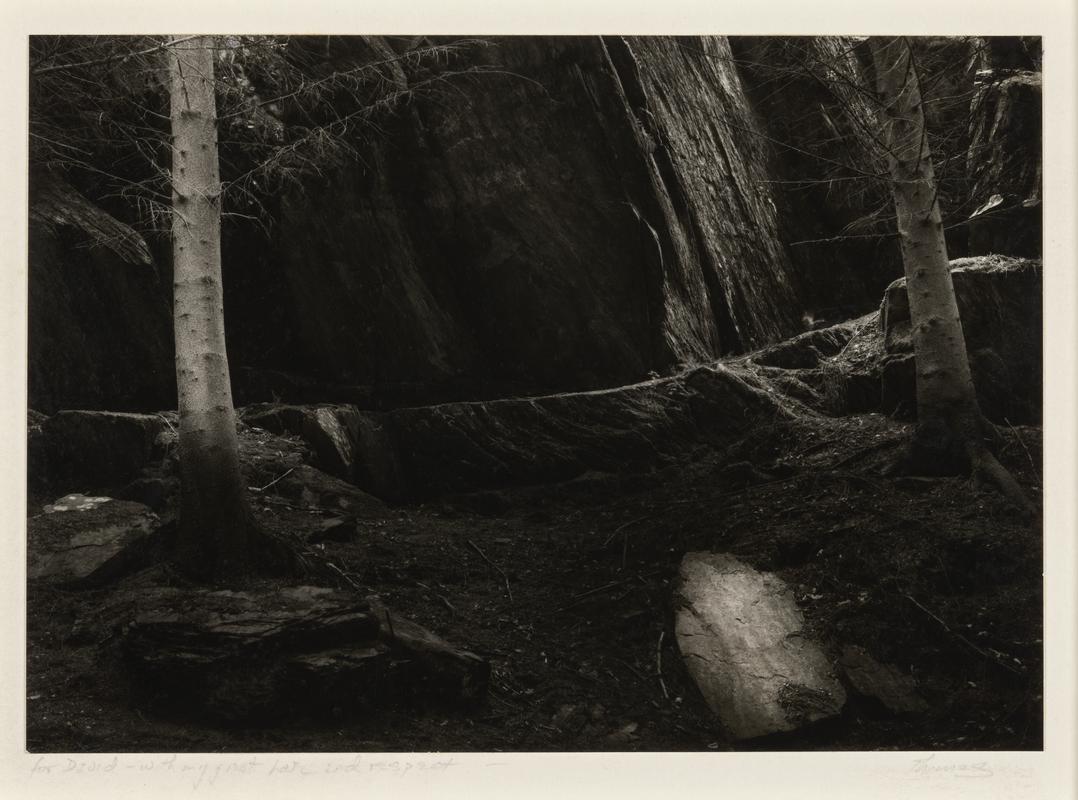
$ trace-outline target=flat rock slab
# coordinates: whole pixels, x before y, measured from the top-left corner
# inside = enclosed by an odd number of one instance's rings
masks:
[[[46,513],[31,518],[28,523],[28,578],[68,586],[87,586],[103,584],[118,577],[137,564],[151,541],[151,535],[160,523],[157,516],[147,507],[138,503],[77,495],[69,495],[46,507]]]
[[[847,697],[820,648],[803,634],[804,620],[788,586],[773,574],[758,572],[728,554],[697,552],[685,555],[680,568],[679,603],[676,621],[677,641],[687,667],[712,711],[717,715],[731,737],[738,740],[791,731],[806,725],[839,714]]]
[[[877,700],[888,710],[895,714],[912,714],[923,713],[929,709],[927,702],[917,693],[915,681],[892,665],[882,664],[877,661],[861,647],[847,645],[843,649],[840,663],[855,693]]]
[[[116,616],[132,613],[120,646],[135,686],[148,703],[226,721],[270,719],[285,715],[362,712],[394,701],[419,697],[467,705],[484,696],[489,678],[489,664],[476,655],[455,648],[414,623],[397,617],[374,598],[364,599],[332,589],[304,586],[246,592],[169,588],[149,589]]]
[[[66,495],[49,504],[42,507],[45,514],[73,511],[86,511],[112,501],[113,498],[102,496],[89,496],[76,493]]]

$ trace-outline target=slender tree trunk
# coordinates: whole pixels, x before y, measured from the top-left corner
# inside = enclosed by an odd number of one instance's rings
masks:
[[[975,477],[990,481],[1027,509],[1030,505],[1011,475],[1000,465],[985,444],[992,431],[982,416],[977,401],[950,271],[922,105],[919,81],[907,41],[900,37],[874,37],[869,40],[880,98],[884,106],[883,139],[886,147],[911,316],[911,328],[915,354],[918,423],[910,455],[913,468],[938,472],[972,471]]]
[[[214,83],[214,53],[212,37],[184,38],[169,47],[172,141],[174,305],[174,326],[180,423],[179,438],[181,493],[179,559],[186,568],[200,576],[216,580],[247,571],[250,557],[251,519],[239,465],[237,437],[226,350],[221,275],[221,204]]]

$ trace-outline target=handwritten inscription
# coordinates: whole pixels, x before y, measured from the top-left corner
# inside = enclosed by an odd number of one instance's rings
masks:
[[[987,761],[949,761],[937,758],[937,754],[934,753],[926,757],[915,759],[912,771],[916,774],[925,776],[948,775],[964,778],[988,778],[994,776],[994,771]]]
[[[372,775],[402,777],[411,773],[440,774],[459,764],[450,757],[426,759],[406,758],[381,758],[357,755],[346,758],[301,758],[264,756],[208,761],[193,757],[182,757],[174,754],[166,756],[140,757],[115,756],[109,757],[64,757],[40,756],[33,761],[30,770],[31,778],[100,774],[109,775],[128,773],[170,773],[190,781],[192,790],[214,786],[220,779],[231,776],[282,776],[305,777],[319,775]]]

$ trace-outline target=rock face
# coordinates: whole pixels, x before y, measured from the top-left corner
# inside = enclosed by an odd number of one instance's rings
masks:
[[[307,406],[285,405],[251,406],[245,409],[243,419],[246,424],[262,428],[275,434],[290,433],[303,439],[313,453],[315,466],[332,475],[347,480],[352,478],[355,468],[355,445],[358,439],[360,413],[355,407],[325,405]]]
[[[970,106],[971,136],[967,169],[972,184],[970,193],[976,208],[970,220],[970,254],[977,255],[994,253],[1039,258],[1042,248],[1042,165],[1041,150],[1042,128],[1042,100],[1039,45],[1017,40],[988,40],[980,54],[973,99]]]
[[[851,686],[856,693],[875,700],[893,714],[913,714],[925,712],[929,707],[925,700],[917,694],[916,686],[913,680],[893,666],[879,663],[861,647],[849,646],[843,648],[840,663]]]
[[[454,403],[402,409],[380,414],[353,412],[360,422],[354,429],[355,468],[349,480],[378,497],[391,500],[417,499],[443,493],[568,480],[589,471],[618,472],[646,471],[662,465],[703,441],[729,441],[756,424],[785,415],[784,405],[750,374],[718,366],[698,368],[675,376],[614,389],[479,402]]]
[[[301,191],[265,198],[274,219],[270,238],[241,221],[226,225],[223,243],[229,346],[235,395],[241,401],[339,402],[380,409],[458,400],[593,389],[624,384],[722,355],[747,352],[797,332],[804,307],[829,322],[863,313],[901,270],[890,229],[872,213],[886,203],[885,186],[864,187],[851,175],[820,175],[828,161],[874,168],[848,144],[856,138],[825,89],[802,67],[845,58],[854,71],[856,58],[838,38],[609,37],[507,37],[455,57],[452,68],[476,67],[490,72],[456,84],[451,103],[418,87],[408,103],[378,119],[382,134],[354,143],[363,159],[306,180]],[[30,405],[49,414],[59,408],[160,409],[175,403],[170,322],[170,270],[165,244],[143,241],[131,228],[55,178],[34,173],[31,209],[30,266]],[[977,205],[1004,198],[968,226],[979,249],[1022,250],[981,225],[1003,219],[1004,239],[1018,234],[1001,209],[1039,199],[1036,65],[997,59],[984,68],[975,106],[968,167],[940,179],[975,186]],[[424,37],[386,41],[340,37],[318,68],[384,59],[388,48],[423,47]],[[967,96],[974,79],[959,70],[932,84],[943,95]],[[958,64],[953,44],[923,46]],[[398,85],[412,75],[386,76]]]
[[[47,464],[47,483],[52,489],[60,491],[102,491],[121,486],[136,478],[142,469],[165,453],[158,438],[169,429],[164,417],[158,415],[95,411],[71,410],[58,412],[40,424],[44,442],[39,447],[38,463],[30,465],[32,473],[43,474],[39,464]]]
[[[916,417],[916,374],[905,280],[898,280],[886,290],[880,311],[823,329],[814,330],[761,349],[732,362],[755,365],[759,375],[784,393],[829,416],[876,411],[909,419]],[[999,424],[1034,424],[1041,418],[1041,270],[1040,261],[993,256],[952,260],[952,274],[979,403],[987,418]]]
[[[171,407],[176,397],[171,337],[170,282],[152,265],[150,253],[140,236],[61,181],[35,172],[31,181],[28,290],[28,391],[30,407],[50,414],[60,408],[110,408],[116,410],[143,410]]]
[[[150,544],[151,535],[158,525],[158,519],[148,508],[139,504],[103,498],[107,502],[74,502],[69,497],[60,500],[59,507],[71,510],[57,510],[57,504],[53,504],[53,511],[31,517],[28,524],[28,578],[68,586],[84,587],[103,584],[119,576],[137,564]]]
[[[760,365],[785,369],[805,369],[819,366],[824,359],[838,355],[853,337],[857,329],[857,320],[826,328],[809,331],[751,354],[751,360]]]
[[[354,382],[443,382],[466,376],[530,390],[594,387],[632,380],[680,360],[703,358],[772,339],[793,330],[797,306],[766,185],[767,153],[750,133],[756,125],[723,39],[604,38],[504,38],[474,57],[515,75],[464,85],[452,104],[420,102],[393,122],[390,141],[373,143],[367,169],[345,170],[302,200],[284,202],[276,244],[283,279],[295,299],[298,337],[323,375]]]
[[[836,322],[867,311],[889,283],[902,274],[901,257],[890,226],[878,220],[875,211],[891,202],[886,185],[859,177],[875,171],[875,158],[861,143],[864,136],[836,96],[853,105],[864,102],[855,94],[843,96],[841,78],[829,83],[829,77],[843,72],[853,84],[861,80],[854,40],[837,37],[731,37],[731,42],[745,85],[767,136],[775,143],[772,163],[782,234],[802,290],[801,300],[814,317]],[[870,119],[871,108],[860,112]]]
[[[866,132],[851,121],[848,106],[859,107],[866,120],[875,113],[849,86],[866,82],[857,40],[837,37],[734,37],[731,41],[745,87],[767,133],[776,144],[772,170],[777,180],[781,230],[803,290],[801,298],[814,315],[831,321],[864,312],[892,280],[902,276],[902,264],[890,214],[880,212],[892,205],[887,184],[864,180],[865,174],[874,172],[877,155],[864,145]],[[1003,37],[975,40],[965,37],[915,37],[911,42],[920,69],[930,77],[922,83],[928,127],[933,139],[940,204],[948,218],[963,221],[946,227],[947,247],[952,258],[994,253],[1035,258],[1040,256],[1041,134],[1040,44],[1036,38]],[[849,78],[849,85],[834,76],[841,72]]]
[[[1041,368],[1042,294],[1041,265],[1039,261],[991,256],[952,260],[952,275],[973,375],[983,413],[995,423],[1039,422],[1042,401]],[[903,279],[891,285],[884,296],[880,319],[887,357],[883,364],[883,411],[889,413],[902,409],[908,414],[916,410],[915,387],[908,300]]]
[[[118,609],[120,615],[134,611],[134,620],[117,620],[126,626],[120,649],[145,701],[156,707],[207,715],[220,721],[250,721],[284,716],[356,713],[396,700],[420,698],[454,704],[473,704],[485,695],[490,666],[478,656],[452,646],[414,623],[396,617],[375,598],[364,600],[324,587],[300,586],[261,592],[209,591],[163,588],[147,590],[133,609]]]
[[[732,738],[741,740],[785,732],[839,714],[846,700],[845,692],[832,673],[830,662],[804,632],[804,621],[788,587],[774,575],[757,572],[728,554],[690,553],[684,557],[680,571],[676,625],[677,641],[686,665],[707,702]]]
[[[356,383],[427,402],[448,392],[459,397],[602,387],[641,379],[650,371],[764,344],[796,330],[799,304],[768,184],[770,154],[724,38],[508,37],[468,54],[466,64],[496,70],[488,77],[459,83],[450,102],[418,93],[405,108],[378,121],[387,134],[360,142],[362,161],[279,201],[271,242],[239,226],[226,231],[224,246],[230,353],[239,397],[273,391],[318,394],[301,376],[333,384],[341,393]],[[100,274],[77,283],[67,250],[46,237],[32,248],[34,343],[32,404],[46,411],[73,405],[119,407],[124,398],[102,394],[113,383],[142,408],[169,407],[168,282],[156,285],[147,266],[135,278]],[[108,313],[87,301],[116,283],[148,296],[113,299]],[[90,322],[101,319],[117,332],[106,347]],[[350,40],[345,58],[363,57],[364,44]],[[70,342],[49,339],[68,329]],[[97,376],[75,367],[93,363]],[[96,347],[86,353],[79,336]]]
[[[308,465],[299,465],[286,474],[269,490],[280,496],[294,501],[307,508],[332,510],[358,517],[380,517],[386,513],[386,507],[382,502],[345,481],[322,472]]]

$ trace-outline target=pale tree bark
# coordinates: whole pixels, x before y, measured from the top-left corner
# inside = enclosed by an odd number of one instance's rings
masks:
[[[226,349],[221,271],[221,203],[214,82],[214,53],[212,37],[175,37],[168,49],[171,100],[173,213],[172,224],[174,278],[174,327],[180,424],[179,433],[181,500],[178,557],[184,566],[200,576],[215,579],[246,572],[250,566],[251,520],[239,464],[237,434]]]
[[[995,485],[1027,511],[1032,508],[1012,476],[999,464],[986,443],[994,433],[978,407],[952,280],[937,196],[938,192],[926,132],[919,81],[908,43],[903,37],[871,37],[868,42],[872,56],[878,95],[883,106],[882,131],[890,174],[908,296],[916,364],[917,428],[909,455],[912,468],[933,471],[971,471],[974,477]]]

